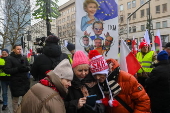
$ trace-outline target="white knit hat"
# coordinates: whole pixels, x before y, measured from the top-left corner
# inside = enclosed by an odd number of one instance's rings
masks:
[[[72,80],[73,78],[73,72],[72,67],[68,59],[66,59],[62,60],[54,69],[53,71],[57,76],[58,74],[59,78],[64,78],[65,79]]]

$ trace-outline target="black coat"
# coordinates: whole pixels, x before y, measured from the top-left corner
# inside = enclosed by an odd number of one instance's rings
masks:
[[[70,86],[68,90],[68,94],[65,100],[66,112],[69,113],[97,113],[95,112],[89,108],[87,104],[86,104],[81,108],[79,109],[77,108],[78,102],[79,99],[84,97],[82,92],[81,91],[81,86],[86,86],[87,89],[89,93],[89,95],[93,95],[96,94],[97,96],[97,100],[101,99],[102,97],[102,95],[99,88],[98,89],[98,85],[96,84],[92,87],[87,86],[86,82],[87,83],[89,83],[93,81],[95,82],[95,81],[91,74],[87,75],[84,79],[80,81],[74,74],[74,77],[72,82],[72,86]]]
[[[50,44],[46,45],[43,49],[43,54],[39,55],[38,55],[33,64],[31,69],[31,73],[33,77],[37,80],[43,79],[45,76],[46,78],[46,76],[45,72],[49,70],[53,70],[56,66],[58,64],[64,59],[67,58],[68,60],[68,56],[66,54],[62,53],[61,54],[61,50],[60,46],[52,43],[53,44]]]
[[[25,95],[25,93],[29,90],[30,86],[30,82],[28,76],[28,72],[30,69],[30,68],[27,58],[21,55],[16,55],[16,54],[12,52],[10,56],[5,59],[5,63],[4,72],[11,75],[10,83],[12,96],[17,97]],[[19,67],[21,67],[24,66],[28,69],[23,72],[21,72]]]
[[[160,61],[152,71],[149,76],[149,77],[146,81],[146,90],[150,98],[151,102],[151,109],[154,110],[165,110],[170,108],[170,65],[168,61],[161,61],[161,63]]]

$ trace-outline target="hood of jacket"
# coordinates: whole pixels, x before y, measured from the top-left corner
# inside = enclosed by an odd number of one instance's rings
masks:
[[[62,54],[61,49],[61,47],[60,46],[56,44],[50,43],[51,44],[46,44],[43,48],[43,52],[46,56],[53,57],[57,57],[61,55]]]
[[[62,46],[61,49],[62,53],[69,54],[71,54],[69,50],[64,46]]]
[[[48,74],[50,80],[55,86],[59,92],[59,93],[62,97],[66,97],[66,95],[68,91],[69,90],[62,85],[64,84],[62,84],[60,79],[59,76],[58,76],[52,71],[51,70]]]

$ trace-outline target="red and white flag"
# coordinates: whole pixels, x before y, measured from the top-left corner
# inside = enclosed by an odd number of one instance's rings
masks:
[[[156,34],[154,42],[158,44],[160,46],[159,49],[160,47],[159,51],[162,51],[162,43],[160,33],[159,28],[157,31],[157,34]]]
[[[123,70],[133,75],[141,68],[141,66],[134,55],[133,54],[130,50],[126,44],[123,40],[121,40],[120,51],[120,66],[121,70]]]
[[[150,42],[148,30],[146,29],[144,36],[144,41],[147,42],[148,45],[150,45]]]
[[[132,45],[132,52],[135,56],[137,52],[137,48],[134,46],[137,44],[134,37],[133,36]]]

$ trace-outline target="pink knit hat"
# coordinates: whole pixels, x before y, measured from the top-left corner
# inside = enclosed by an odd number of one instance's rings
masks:
[[[79,65],[84,64],[89,64],[88,58],[83,51],[76,51],[73,57],[72,68],[73,68]]]

